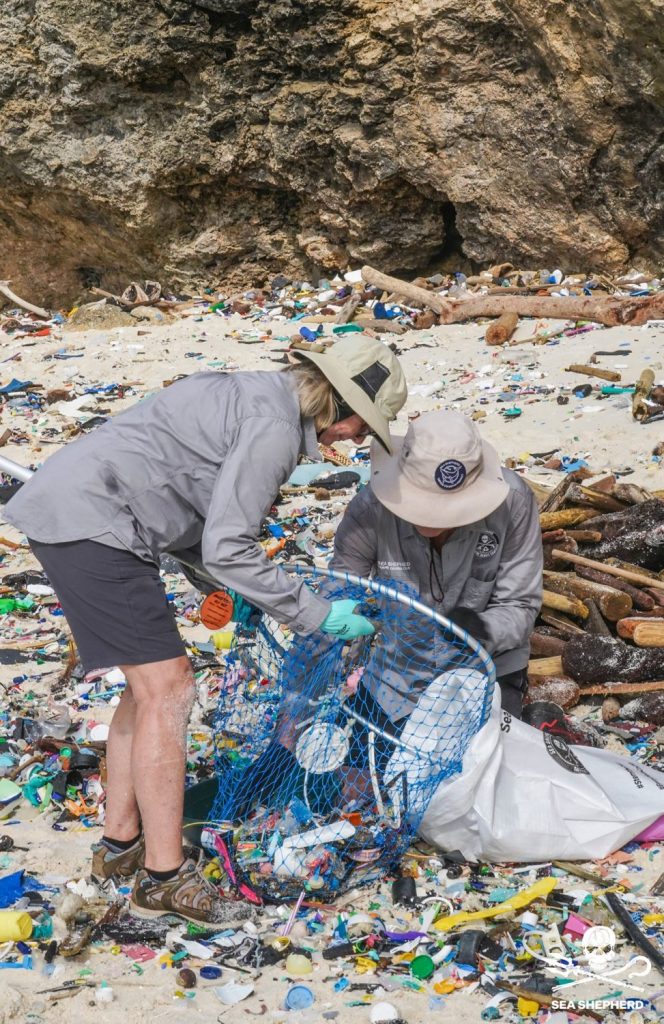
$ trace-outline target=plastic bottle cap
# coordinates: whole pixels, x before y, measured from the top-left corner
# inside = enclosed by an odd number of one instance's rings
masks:
[[[410,971],[412,976],[420,980],[425,980],[429,978],[434,974],[435,966],[433,959],[425,954],[415,956],[410,965]]]
[[[105,723],[97,723],[90,731],[89,738],[95,742],[103,742],[108,739],[109,731],[109,725]]]
[[[291,939],[287,936],[276,936],[270,939],[269,944],[272,949],[280,953],[284,953],[291,947]]]
[[[200,968],[200,977],[206,980],[216,980],[222,976],[222,969],[219,967],[211,965],[206,965]]]
[[[370,1019],[373,1024],[383,1024],[383,1022],[391,1022],[399,1019],[399,1012],[393,1005],[387,1002],[380,1002],[373,1005],[370,1012]]]
[[[286,995],[285,1002],[286,1009],[295,1011],[307,1009],[312,1006],[315,1000],[314,994],[311,989],[304,985],[294,985],[288,991]]]
[[[525,911],[521,916],[521,924],[525,926],[533,927],[537,925],[538,921],[538,916],[534,912],[530,911]]]

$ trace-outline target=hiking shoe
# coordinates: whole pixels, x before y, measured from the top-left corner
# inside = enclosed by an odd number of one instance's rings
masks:
[[[109,848],[103,841],[92,845],[93,855],[91,873],[91,880],[101,886],[112,878],[117,877],[124,879],[130,877],[140,868],[144,867],[145,853],[145,846],[142,834],[135,843],[125,851],[116,852]]]
[[[215,886],[204,877],[193,859],[186,859],[174,878],[166,881],[154,881],[144,868],[137,874],[130,902],[130,910],[138,917],[158,917],[168,915],[175,915],[200,925],[214,928],[253,917],[253,909],[245,904],[223,899]]]

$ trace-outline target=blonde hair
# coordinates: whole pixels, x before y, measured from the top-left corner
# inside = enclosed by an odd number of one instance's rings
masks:
[[[286,368],[285,372],[294,374],[298,394],[301,413],[303,417],[314,419],[316,431],[320,434],[336,421],[335,397],[332,385],[322,372],[312,363],[304,360]]]

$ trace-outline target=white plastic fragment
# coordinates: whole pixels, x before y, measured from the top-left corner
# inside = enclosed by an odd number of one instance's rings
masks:
[[[374,1024],[383,1024],[387,1022],[395,1021],[399,1019],[399,1013],[395,1006],[387,1002],[380,1002],[373,1005],[370,1012],[370,1021]]]
[[[232,1006],[237,1004],[250,996],[254,991],[254,984],[242,984],[234,981],[230,981],[222,985],[214,988],[215,994],[224,1005]]]

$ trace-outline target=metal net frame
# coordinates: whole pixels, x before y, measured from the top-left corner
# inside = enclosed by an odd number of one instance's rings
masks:
[[[374,636],[347,642],[317,631],[308,636],[291,635],[264,613],[253,628],[238,626],[222,679],[214,725],[216,774],[220,785],[210,816],[211,834],[224,835],[224,845],[233,852],[235,868],[263,898],[291,898],[306,888],[318,899],[330,899],[349,888],[375,879],[393,869],[413,839],[431,797],[442,781],[460,772],[467,745],[489,717],[496,677],[492,658],[468,633],[421,602],[412,588],[391,581],[369,580],[334,570],[298,570],[309,585],[330,600],[353,599],[377,629]]]

